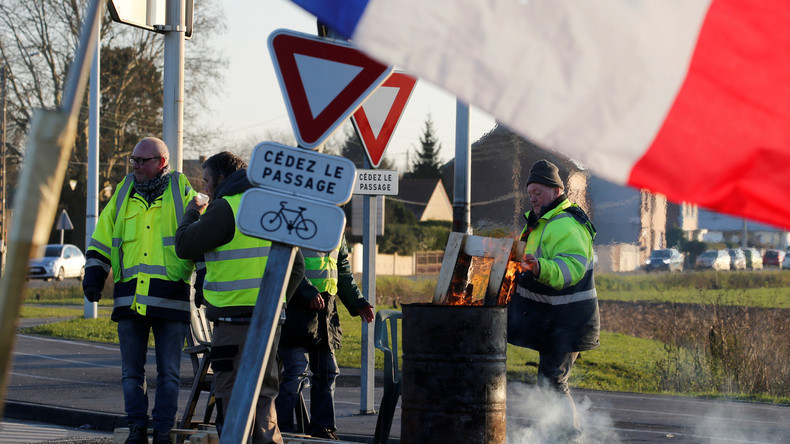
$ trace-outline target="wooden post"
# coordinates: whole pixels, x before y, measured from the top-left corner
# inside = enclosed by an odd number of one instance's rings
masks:
[[[64,87],[63,99],[59,110],[36,110],[27,143],[27,152],[15,200],[21,207],[14,212],[14,222],[8,241],[8,262],[0,284],[0,417],[2,417],[7,384],[7,376],[20,307],[22,300],[31,255],[47,242],[56,215],[57,205],[69,159],[76,135],[76,123],[86,87],[91,54],[98,34],[103,8],[106,2],[102,0],[93,0],[86,8],[79,44]]]

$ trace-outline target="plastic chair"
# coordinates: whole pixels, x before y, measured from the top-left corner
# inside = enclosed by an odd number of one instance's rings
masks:
[[[393,310],[380,310],[376,314],[374,337],[374,346],[384,353],[384,391],[381,402],[373,442],[376,444],[388,442],[394,415],[401,392],[401,376],[398,359],[398,319],[402,319],[402,312]]]

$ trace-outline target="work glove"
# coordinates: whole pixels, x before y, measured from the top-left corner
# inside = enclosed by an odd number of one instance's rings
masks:
[[[99,289],[91,288],[87,288],[84,290],[85,298],[90,302],[97,302],[100,300],[101,296],[101,290]]]

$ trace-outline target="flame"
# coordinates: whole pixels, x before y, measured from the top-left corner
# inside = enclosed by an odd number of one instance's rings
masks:
[[[509,302],[512,295],[516,288],[516,284],[515,279],[517,274],[524,271],[523,265],[518,261],[510,261],[508,264],[497,301],[497,305],[507,305]]]
[[[461,305],[480,306],[484,305],[485,291],[488,285],[489,274],[492,266],[492,261],[475,260],[480,258],[472,258],[470,265],[466,273],[459,273],[457,267],[451,281],[446,301],[446,305]],[[515,276],[526,269],[520,261],[511,260],[508,264],[497,299],[497,305],[507,305],[516,287]],[[479,289],[483,294],[475,298],[475,289]]]

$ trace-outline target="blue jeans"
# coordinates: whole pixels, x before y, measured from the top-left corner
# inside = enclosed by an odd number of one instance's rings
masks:
[[[278,352],[283,365],[283,369],[279,395],[276,400],[279,427],[284,431],[294,431],[294,410],[300,391],[309,385],[307,372],[308,368],[312,374],[310,396],[310,421],[311,427],[324,427],[331,430],[336,430],[334,402],[335,382],[340,371],[333,351],[327,347],[280,347]]]
[[[153,429],[162,432],[169,432],[174,425],[177,409],[180,380],[180,366],[183,348],[189,324],[185,322],[139,316],[121,318],[117,321],[122,363],[122,382],[127,423],[148,427],[148,399],[145,369],[149,333],[152,329],[154,337],[157,374],[154,407],[152,411]]]

